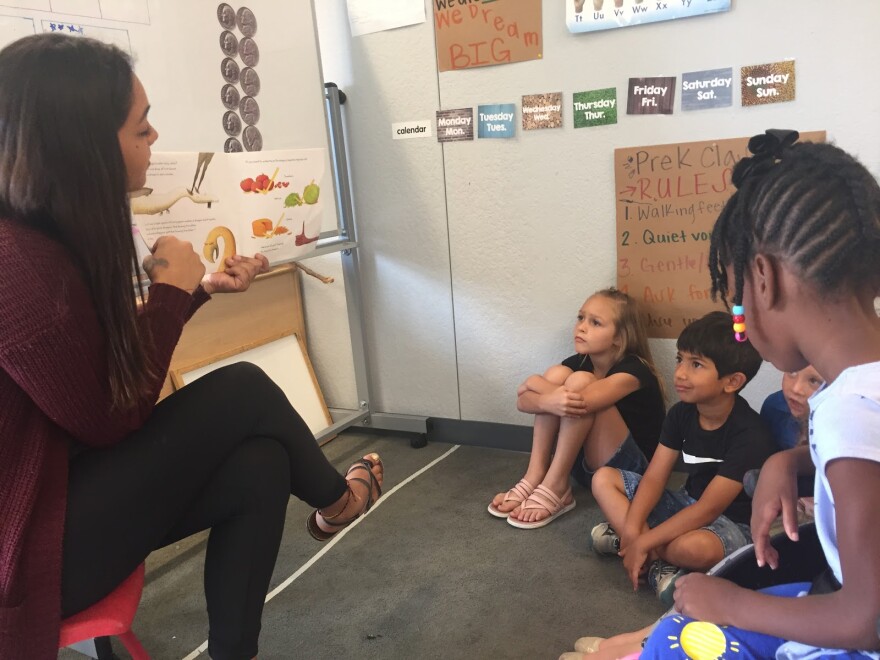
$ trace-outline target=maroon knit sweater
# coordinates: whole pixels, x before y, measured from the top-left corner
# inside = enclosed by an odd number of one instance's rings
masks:
[[[140,321],[154,337],[154,359],[160,371],[149,392],[128,415],[112,411],[105,342],[88,288],[64,246],[35,231],[0,218],[0,657],[4,660],[56,659],[60,616],[60,586],[62,539],[66,508],[69,445],[71,438],[90,447],[106,447],[121,441],[148,418],[159,395],[170,360],[185,322],[209,297],[200,286],[194,296],[170,285],[154,284]]]

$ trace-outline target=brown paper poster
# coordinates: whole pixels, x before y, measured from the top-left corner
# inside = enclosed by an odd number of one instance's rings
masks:
[[[433,0],[436,49],[439,72],[538,59],[542,58],[542,0]]]
[[[617,285],[643,304],[650,338],[676,338],[688,323],[714,309],[724,309],[720,301],[713,303],[710,296],[711,282],[708,266],[709,241],[713,225],[725,202],[736,191],[730,179],[734,165],[747,154],[748,137],[722,140],[615,149],[615,170],[618,262]],[[825,142],[825,131],[801,133],[801,141]]]

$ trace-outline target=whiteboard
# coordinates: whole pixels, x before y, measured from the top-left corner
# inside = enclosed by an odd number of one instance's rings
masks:
[[[326,429],[332,422],[305,351],[301,343],[295,333],[286,336],[195,368],[181,369],[172,373],[172,379],[177,390],[218,368],[241,362],[249,362],[259,366],[282,389],[289,401],[306,423],[314,434]]]
[[[259,91],[252,97],[260,111],[255,125],[262,139],[262,149],[321,148],[326,156],[322,193],[336,195],[332,174],[322,75],[312,0],[249,0],[244,4],[214,0],[0,0],[0,47],[28,34],[59,31],[76,36],[88,36],[117,45],[134,56],[136,72],[144,84],[151,103],[150,117],[160,136],[154,151],[222,151],[229,137],[224,128],[224,115],[229,111],[220,94],[227,83],[222,65],[227,56],[223,49],[224,29],[220,7],[227,4],[237,12],[246,8],[253,19],[246,31],[258,48],[248,59],[259,80]],[[324,214],[322,232],[339,229],[335,204],[328,204]],[[230,31],[239,44],[246,36],[236,24]],[[246,68],[241,52],[232,58],[240,69]],[[240,80],[235,84],[242,99],[246,96]]]

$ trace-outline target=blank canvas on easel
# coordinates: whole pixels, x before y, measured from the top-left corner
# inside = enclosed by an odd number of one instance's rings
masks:
[[[332,422],[306,352],[296,334],[287,334],[279,338],[211,361],[172,372],[172,379],[177,390],[217,368],[240,362],[250,362],[260,367],[284,392],[290,402],[304,420],[314,434],[328,427]]]

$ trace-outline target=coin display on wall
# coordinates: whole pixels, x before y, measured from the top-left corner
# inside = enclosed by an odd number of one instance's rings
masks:
[[[227,111],[223,117],[223,126],[225,131],[228,136],[236,136],[241,132],[242,126],[241,120],[237,114],[233,111]]]
[[[256,42],[251,37],[244,37],[239,44],[239,54],[243,63],[248,67],[255,67],[259,61],[259,49]]]
[[[234,8],[230,5],[226,3],[220,3],[217,8],[217,17],[220,24],[225,30],[232,30],[236,25],[236,13]]]
[[[239,31],[246,37],[253,37],[257,31],[257,22],[254,14],[248,7],[241,7],[236,14],[236,21]]]
[[[243,147],[240,141],[234,137],[229,137],[226,141],[224,145],[224,152],[229,153],[234,153],[243,152]]]
[[[236,36],[230,30],[224,30],[220,36],[220,46],[222,51],[226,56],[231,58],[236,56],[239,51],[239,42]]]
[[[240,72],[239,65],[232,59],[226,56],[221,63],[221,73],[225,81],[232,84],[239,82]]]
[[[260,109],[258,104],[255,99],[249,96],[247,96],[241,99],[239,110],[240,115],[245,124],[250,125],[254,125],[258,123],[260,116]]]
[[[234,110],[238,108],[240,103],[240,94],[237,88],[231,84],[225,84],[221,90],[221,100],[225,108],[229,110]]]
[[[254,126],[246,126],[242,135],[244,146],[247,151],[262,151],[263,141],[262,136],[259,130]]]
[[[254,68],[247,67],[241,71],[241,86],[246,96],[256,97],[260,91],[260,78]]]

